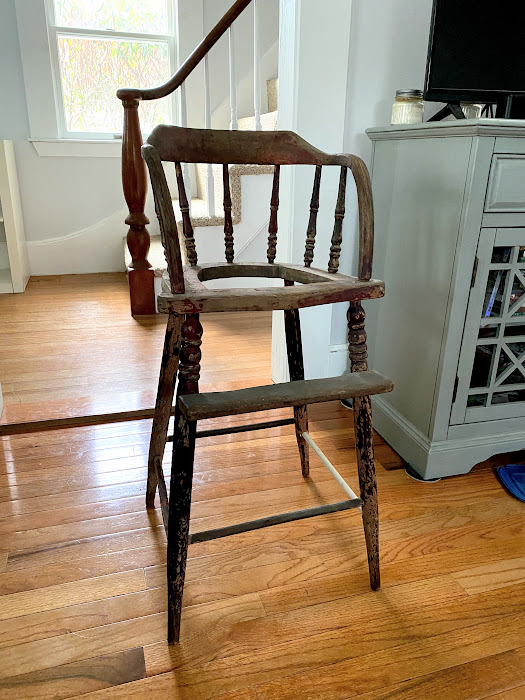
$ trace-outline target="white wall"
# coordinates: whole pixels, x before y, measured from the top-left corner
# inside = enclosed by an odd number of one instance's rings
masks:
[[[372,148],[365,131],[369,127],[389,124],[396,89],[407,88],[423,89],[424,83],[432,0],[353,0],[352,9],[350,50],[348,57],[348,82],[346,87],[347,101],[344,141],[344,151],[360,155],[370,168]],[[357,235],[356,202],[352,197],[348,198],[341,259],[341,272],[355,273],[357,257]],[[333,310],[331,342],[335,345],[346,342],[346,305],[339,305]],[[428,104],[426,108],[426,118],[436,112],[441,105]],[[382,231],[376,231],[376,237],[381,236]]]

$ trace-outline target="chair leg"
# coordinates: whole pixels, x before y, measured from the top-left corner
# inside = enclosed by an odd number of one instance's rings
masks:
[[[179,358],[179,351],[181,339],[181,333],[182,317],[170,314],[168,318],[157,393],[149,450],[148,465],[148,474],[146,496],[146,508],[153,508],[158,480],[157,481],[156,463],[159,459],[162,464],[165,447],[172,405]]]
[[[299,313],[299,309],[293,309],[284,311],[285,323],[285,331],[290,378],[291,382],[304,379],[304,370],[301,333]],[[295,429],[301,464],[302,476],[306,478],[309,474],[309,446],[302,437],[302,433],[308,430],[308,418],[307,405],[301,405],[294,408]],[[291,286],[293,282],[284,281],[286,286]]]
[[[190,314],[185,316],[181,331],[181,341],[179,371],[178,374],[179,380],[177,396],[198,393],[199,389],[200,368],[201,352],[200,348],[203,331],[198,314]]]
[[[188,422],[177,408],[170,488],[169,513],[167,536],[167,576],[168,598],[168,643],[172,645],[179,642],[182,604],[189,537],[189,531],[196,425],[195,421]]]
[[[360,490],[360,496],[363,502],[362,515],[367,551],[371,590],[377,590],[380,586],[378,508],[377,490],[373,443],[373,434],[370,396],[354,399],[353,415]]]
[[[196,426],[195,422],[188,422],[177,407],[176,409],[169,505],[167,570],[168,592],[168,643],[173,644],[179,641],[181,612],[188,542]],[[200,370],[202,327],[197,313],[185,317],[181,330],[180,360],[178,374],[179,380],[176,396],[197,393]]]
[[[380,586],[379,549],[379,527],[377,489],[374,455],[372,417],[370,396],[360,397],[353,400],[353,411],[356,451],[360,488],[360,495],[363,502],[362,513],[368,559],[371,588],[376,591]],[[349,351],[352,372],[366,371],[368,367],[365,325],[365,313],[360,303],[351,303],[347,314],[349,333]]]

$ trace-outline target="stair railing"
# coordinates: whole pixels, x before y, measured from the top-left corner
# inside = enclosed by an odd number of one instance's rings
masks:
[[[129,228],[127,235],[127,244],[131,257],[128,273],[132,316],[155,314],[154,272],[148,258],[150,238],[147,226],[150,222],[144,211],[147,191],[146,165],[140,153],[143,142],[138,109],[141,101],[158,99],[168,96],[180,87],[179,125],[187,126],[187,115],[184,82],[201,61],[205,60],[204,81],[205,128],[211,128],[211,111],[208,60],[209,51],[225,33],[229,31],[229,69],[230,129],[237,129],[237,117],[234,40],[232,24],[250,3],[254,3],[254,123],[256,131],[261,129],[261,110],[259,64],[259,22],[257,0],[237,0],[169,80],[159,87],[148,89],[129,88],[119,89],[116,96],[123,102],[124,118],[122,149],[122,172],[123,190],[129,213],[125,221]],[[208,165],[206,176],[206,193],[209,217],[215,215],[214,192],[214,176],[212,166]],[[190,180],[186,163],[182,175],[185,181]]]

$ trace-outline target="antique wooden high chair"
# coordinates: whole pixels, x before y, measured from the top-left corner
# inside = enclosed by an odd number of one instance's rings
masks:
[[[373,244],[373,210],[369,176],[364,161],[353,155],[327,155],[290,132],[251,132],[190,129],[172,126],[155,127],[142,151],[149,170],[169,273],[170,292],[159,295],[159,311],[169,314],[149,454],[146,505],[153,508],[157,485],[168,542],[168,642],[175,643],[179,638],[182,597],[188,544],[321,514],[362,506],[371,588],[379,589],[378,515],[370,395],[392,391],[391,381],[368,369],[364,312],[360,301],[383,296],[384,283],[371,279]],[[309,445],[314,449],[348,495],[348,500],[189,535],[189,524],[195,438],[295,423],[295,427],[303,477],[309,475]],[[233,391],[198,394],[202,329],[198,314],[222,311],[257,311],[284,310],[290,382]],[[257,164],[274,166],[266,263],[234,264],[234,246],[228,164]],[[348,315],[351,372],[331,379],[304,380],[299,308],[345,301],[350,303]],[[197,254],[181,167],[182,162],[223,164],[225,263],[197,265]],[[313,164],[315,171],[303,266],[275,263],[280,165]],[[308,433],[307,404],[354,397],[353,411],[360,491],[358,498],[320,451]],[[341,166],[328,273],[312,267],[322,166]],[[358,278],[338,274],[348,168],[352,173],[357,189],[360,234]],[[219,417],[292,406],[295,418],[196,432],[197,420]],[[254,289],[209,289],[202,283],[211,279],[242,277],[282,278],[285,286]],[[182,263],[173,205],[161,162],[174,161],[188,265]],[[162,462],[177,375],[178,381],[170,495],[169,502],[162,470]]]

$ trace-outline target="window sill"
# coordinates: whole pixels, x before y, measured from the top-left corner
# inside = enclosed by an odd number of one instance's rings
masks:
[[[33,145],[39,156],[47,157],[50,156],[73,157],[92,157],[121,158],[122,143],[121,139],[109,140],[73,139],[28,139]]]

